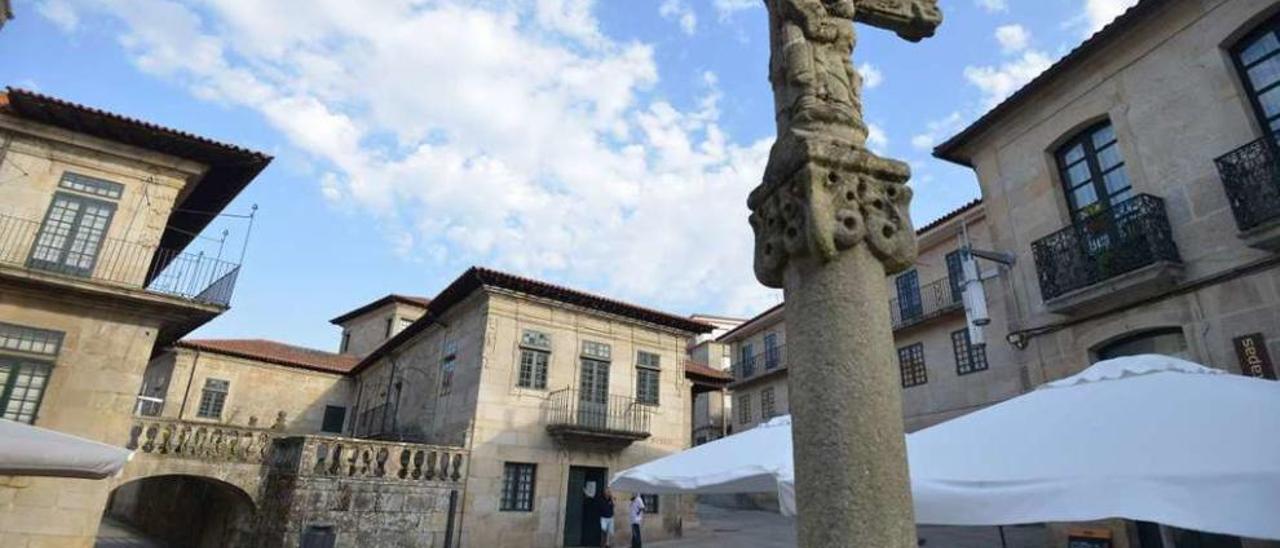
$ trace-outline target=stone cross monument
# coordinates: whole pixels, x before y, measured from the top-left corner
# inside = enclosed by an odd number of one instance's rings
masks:
[[[775,98],[777,133],[761,185],[749,195],[750,222],[755,234],[755,274],[764,285],[785,289],[799,539],[801,547],[860,546],[880,548],[915,548],[916,540],[906,458],[899,375],[892,336],[886,275],[908,268],[916,257],[915,235],[909,217],[909,168],[904,163],[876,156],[866,149],[867,128],[862,119],[859,76],[852,65],[856,21],[887,29],[912,42],[931,36],[943,17],[934,0],[765,0],[769,14],[771,54],[769,75]]]

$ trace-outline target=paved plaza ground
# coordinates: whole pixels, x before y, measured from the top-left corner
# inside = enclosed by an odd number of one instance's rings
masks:
[[[698,505],[700,524],[695,528],[687,528],[685,537],[678,540],[649,543],[645,545],[656,548],[716,548],[725,546],[763,548],[793,548],[796,544],[794,520],[775,513],[749,510],[730,510],[707,505]],[[927,541],[925,546],[933,548],[1001,548],[999,531],[993,527],[940,527],[924,526],[919,528],[919,536]],[[1006,547],[1011,548],[1041,548],[1045,546],[1045,529],[1040,526],[1005,527]]]

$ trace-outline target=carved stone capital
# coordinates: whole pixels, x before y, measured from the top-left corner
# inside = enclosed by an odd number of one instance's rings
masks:
[[[755,234],[755,272],[759,281],[769,287],[782,288],[784,271],[791,257],[814,256],[825,262],[835,258],[839,252],[865,243],[884,266],[887,273],[895,273],[912,266],[917,254],[915,234],[908,214],[912,191],[906,184],[911,172],[905,163],[880,157],[848,142],[792,135],[775,142],[763,182],[749,196],[750,222]]]

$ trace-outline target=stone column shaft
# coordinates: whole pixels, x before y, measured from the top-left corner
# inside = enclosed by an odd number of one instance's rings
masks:
[[[845,250],[828,263],[813,257],[792,258],[784,273],[788,356],[796,481],[799,547],[834,547],[915,548],[916,538],[906,458],[900,381],[894,355],[885,270],[880,260],[864,245]]]

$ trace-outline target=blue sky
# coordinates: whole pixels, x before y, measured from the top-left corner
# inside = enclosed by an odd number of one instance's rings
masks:
[[[682,313],[750,315],[781,298],[753,281],[745,199],[759,176],[775,129],[766,72],[768,49],[764,11],[760,0],[404,0],[361,3],[347,0],[16,0],[16,17],[0,33],[0,84],[27,88],[274,154],[277,160],[227,210],[235,214],[260,206],[232,310],[196,333],[200,337],[262,337],[333,350],[339,337],[327,319],[388,292],[433,295],[472,263],[490,266]],[[912,218],[921,225],[979,195],[972,172],[931,159],[927,151],[1027,81],[1135,0],[942,0],[946,20],[936,38],[912,45],[878,29],[862,28],[855,62],[865,76],[864,106],[877,152],[909,162],[914,168]],[[209,236],[228,230],[236,254],[247,228],[242,220],[224,217],[209,227]]]

